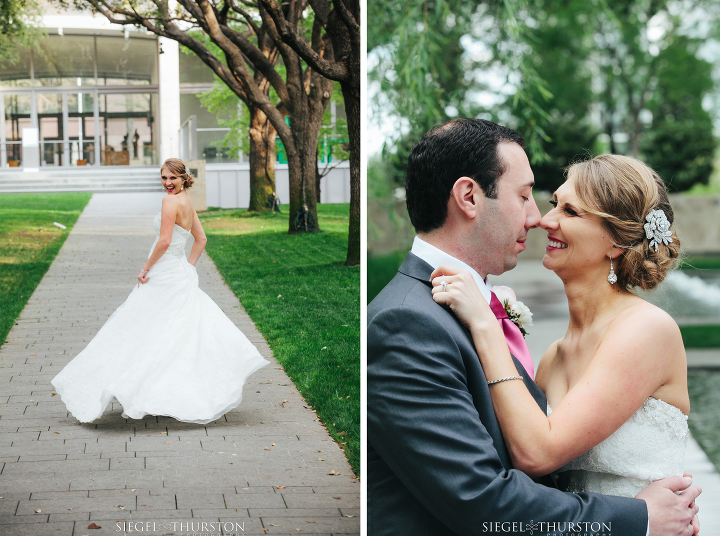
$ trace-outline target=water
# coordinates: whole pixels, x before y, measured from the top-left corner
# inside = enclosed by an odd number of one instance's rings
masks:
[[[688,423],[693,436],[698,442],[718,470],[720,470],[720,414],[717,410],[720,405],[720,370],[695,370],[688,373],[688,387],[691,403],[691,411]]]
[[[720,323],[720,270],[693,270],[691,271],[676,271],[669,274],[665,281],[654,291],[641,294],[644,298],[660,307],[677,319],[683,319],[691,322]]]

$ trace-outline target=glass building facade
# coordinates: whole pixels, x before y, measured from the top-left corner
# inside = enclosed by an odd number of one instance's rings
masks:
[[[23,147],[39,147],[39,167],[66,167],[88,165],[157,165],[159,136],[158,107],[158,45],[155,36],[78,35],[49,35],[34,50],[22,50],[17,64],[0,66],[0,164],[2,168],[24,166]]]

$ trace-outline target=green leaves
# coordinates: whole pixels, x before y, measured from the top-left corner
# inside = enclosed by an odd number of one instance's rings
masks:
[[[31,48],[47,34],[42,26],[42,12],[36,0],[1,0],[0,5],[0,66],[8,63],[15,64],[19,58],[19,53],[22,48]]]

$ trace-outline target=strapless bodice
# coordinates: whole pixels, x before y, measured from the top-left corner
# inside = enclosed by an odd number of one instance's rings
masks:
[[[176,223],[175,222],[170,245],[166,253],[177,257],[181,257],[185,256],[185,247],[187,240],[191,235],[191,231],[185,229]],[[149,259],[160,237],[161,219],[161,212],[158,212],[153,221],[153,226],[157,236],[150,249],[148,256]]]
[[[608,438],[559,469],[563,490],[575,492],[596,492],[611,495],[633,497],[653,481],[673,475],[682,476],[686,446],[689,435],[687,417],[680,409],[661,400],[649,397],[639,409],[617,430]],[[548,415],[553,411],[548,407]]]

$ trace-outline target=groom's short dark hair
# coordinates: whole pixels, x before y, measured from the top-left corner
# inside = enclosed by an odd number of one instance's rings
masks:
[[[472,177],[488,198],[497,198],[497,180],[505,172],[504,165],[497,151],[498,144],[510,142],[525,147],[524,138],[516,131],[487,120],[468,118],[458,118],[430,130],[415,144],[410,152],[405,180],[407,210],[416,232],[428,232],[443,226],[447,217],[447,205],[453,185],[462,176]]]

